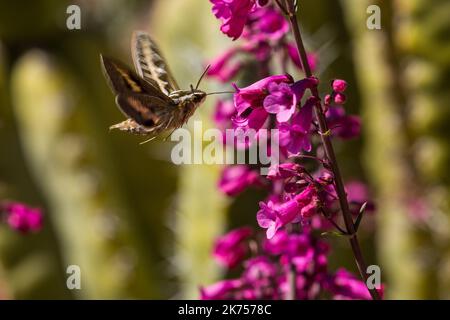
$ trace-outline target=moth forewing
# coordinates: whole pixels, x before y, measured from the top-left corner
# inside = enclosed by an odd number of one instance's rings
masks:
[[[122,93],[139,93],[154,96],[166,101],[171,102],[171,99],[160,91],[157,85],[147,81],[140,77],[134,72],[119,61],[100,55],[102,69],[105,77],[111,89],[115,95]]]
[[[143,78],[147,80],[151,79],[157,83],[161,91],[167,95],[168,95],[172,92],[180,89],[170,71],[166,61],[158,47],[148,34],[142,31],[135,31],[132,36],[131,47],[132,53],[132,57],[137,73]]]

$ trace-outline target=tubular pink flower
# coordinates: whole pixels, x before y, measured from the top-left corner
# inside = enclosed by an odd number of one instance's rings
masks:
[[[246,255],[248,250],[248,246],[245,242],[252,234],[252,229],[248,227],[243,227],[231,231],[223,236],[217,239],[215,244],[213,253],[215,258],[219,263],[228,268],[232,268],[239,264]]]
[[[257,220],[260,227],[267,229],[266,234],[267,238],[271,239],[280,228],[292,222],[298,222],[302,217],[307,218],[311,217],[315,212],[319,201],[316,189],[313,185],[308,185],[301,193],[296,195],[290,200],[278,203],[274,202],[274,200],[270,199],[266,202],[259,202],[260,209],[257,213]]]
[[[230,280],[224,280],[208,286],[200,288],[200,300],[218,300],[233,299],[233,290],[239,289],[243,283],[241,279],[234,279]]]
[[[215,123],[218,127],[222,129],[226,129],[231,123],[231,118],[235,115],[236,111],[236,110],[232,101],[228,100],[217,100],[213,117],[213,119]]]
[[[265,239],[263,245],[264,250],[267,254],[274,255],[279,255],[285,252],[287,245],[288,247],[289,239],[290,239],[288,233],[284,230],[280,230],[270,239]]]
[[[270,278],[275,276],[277,272],[276,268],[272,262],[268,258],[264,256],[260,256],[258,257],[252,258],[246,261],[244,265],[245,269],[244,275],[244,279],[249,282],[256,282],[264,278]]]
[[[333,135],[335,135],[343,139],[350,139],[356,137],[360,135],[361,127],[361,122],[359,117],[354,115],[346,115],[344,108],[340,107],[329,107],[326,116],[329,126],[332,130]]]
[[[313,112],[313,108],[316,102],[315,97],[310,97],[300,111],[293,116],[291,123],[281,123],[278,127],[280,131],[280,146],[286,149],[289,156],[298,155],[303,150],[309,152],[312,148],[310,140],[310,129],[312,122]]]
[[[272,114],[276,114],[277,120],[279,122],[285,122],[289,120],[294,113],[296,108],[297,102],[297,97],[291,89],[289,85],[285,83],[270,83],[268,86],[269,95],[264,99],[263,104],[264,107],[267,112]]]
[[[25,205],[21,203],[8,203],[4,206],[4,210],[6,214],[6,220],[9,226],[13,229],[23,233],[27,233],[37,231],[39,231],[42,227],[43,222],[41,209],[36,208],[32,208]]]
[[[302,71],[302,67],[297,48],[294,44],[290,43],[286,46],[288,54],[288,55],[295,66],[297,66]],[[318,58],[316,54],[312,53],[308,53],[307,55],[307,59],[309,64],[312,71],[316,70],[316,67],[318,63]]]
[[[329,279],[327,285],[329,289],[334,295],[334,299],[339,300],[371,300],[371,296],[364,282],[358,279],[352,274],[345,269],[341,268]],[[383,285],[378,291],[381,297],[383,294]]]
[[[233,48],[226,51],[221,55],[217,57],[217,58],[210,62],[210,67],[207,73],[208,76],[217,78],[220,82],[227,82],[236,75],[241,67],[241,62],[236,62],[232,63],[231,59],[232,60],[240,50],[239,48]]]
[[[303,167],[298,164],[294,163],[283,163],[281,164],[277,164],[270,167],[269,170],[267,177],[272,180],[282,179],[282,180],[293,177],[299,175],[299,172],[302,171]]]
[[[244,165],[236,165],[232,166],[225,167],[223,171],[218,185],[220,190],[224,193],[229,196],[235,196],[239,194],[244,191],[247,187],[252,186],[261,186],[260,177],[258,172],[249,168],[248,166]]]
[[[244,27],[249,15],[255,7],[255,0],[209,0],[213,5],[212,11],[215,16],[222,21],[222,24],[220,30],[229,37],[235,40],[240,37],[243,31]]]
[[[258,39],[268,41],[266,40],[276,41],[282,38],[289,30],[289,25],[287,21],[283,15],[277,10],[272,7],[262,7],[264,8],[259,8],[251,13],[249,16],[249,20],[248,25],[245,29],[243,35],[246,39],[253,40]]]
[[[250,108],[258,108],[263,106],[263,102],[265,98],[268,94],[268,86],[272,83],[293,83],[292,77],[288,75],[276,75],[274,76],[270,76],[256,82],[251,85],[244,88],[239,88],[235,85],[236,92],[234,96],[235,107],[236,107],[239,117]]]

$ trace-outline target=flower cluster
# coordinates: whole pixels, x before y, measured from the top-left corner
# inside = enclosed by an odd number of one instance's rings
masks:
[[[273,58],[274,52],[283,60],[286,56],[293,64],[300,69],[302,68],[299,56],[292,41],[287,40],[287,34],[289,30],[289,24],[280,12],[266,1],[242,0],[210,0],[213,4],[213,14],[222,21],[221,31],[234,40],[242,36],[242,43],[227,50],[215,59],[209,63],[211,66],[208,71],[208,75],[217,79],[222,82],[226,82],[233,78],[247,65],[257,62],[261,65],[261,71],[268,68],[269,60]],[[317,56],[314,54],[309,54],[308,59],[313,70],[317,62]]]
[[[363,211],[372,211],[374,207],[369,200],[367,189],[361,182],[355,181],[345,184],[345,190],[339,189],[333,169],[325,151],[323,136],[345,139],[356,137],[360,134],[360,121],[357,116],[347,115],[345,109],[347,82],[339,79],[332,81],[330,93],[321,100],[318,94],[319,79],[308,74],[296,81],[287,72],[286,64],[290,61],[301,69],[302,63],[296,47],[288,38],[289,25],[282,13],[269,1],[235,0],[212,0],[214,13],[222,22],[221,30],[234,40],[241,37],[243,42],[228,50],[212,62],[208,75],[226,83],[243,70],[258,70],[255,82],[243,87],[232,84],[235,90],[232,100],[218,100],[214,117],[217,126],[223,130],[230,128],[245,134],[251,131],[260,134],[261,129],[277,129],[280,161],[270,167],[267,177],[259,175],[258,166],[237,165],[225,167],[217,187],[228,196],[237,196],[250,187],[262,187],[268,191],[265,199],[259,203],[259,209],[256,213],[256,222],[267,233],[263,241],[248,228],[237,229],[218,239],[213,254],[221,265],[229,268],[242,267],[243,271],[239,279],[225,280],[201,289],[202,299],[284,299],[292,295],[289,276],[294,274],[295,297],[299,299],[313,299],[323,297],[325,293],[336,299],[371,299],[370,295],[364,283],[342,268],[335,273],[327,271],[327,253],[329,249],[325,242],[317,237],[318,231],[336,229],[339,234],[349,235],[347,226],[341,227],[341,198],[346,196],[349,207],[348,214],[361,217]],[[276,62],[281,62],[282,74],[272,74],[271,69]],[[236,148],[250,148],[251,141],[235,141]],[[310,55],[307,63],[313,68],[317,62],[314,56]],[[317,113],[322,116],[320,123]],[[259,138],[269,139],[267,135]]]
[[[31,208],[24,204],[16,202],[12,202],[8,203],[0,204],[0,217],[13,229],[22,233],[26,233],[38,231],[42,228],[42,222],[43,222],[41,209],[35,208]]]
[[[295,277],[295,299],[315,299],[329,296],[335,299],[370,299],[370,296],[363,282],[357,279],[350,273],[342,268],[335,273],[330,273],[327,268],[329,247],[325,242],[318,240],[308,231],[301,234],[290,234],[285,231],[280,231],[272,238],[263,242],[261,248],[257,248],[250,256],[251,243],[255,243],[251,238],[251,228],[245,227],[230,232],[218,240],[215,247],[214,256],[218,262],[229,268],[242,267],[242,272],[239,278],[224,280],[209,286],[201,287],[201,299],[271,299],[275,300],[286,299],[289,295],[290,277]]]

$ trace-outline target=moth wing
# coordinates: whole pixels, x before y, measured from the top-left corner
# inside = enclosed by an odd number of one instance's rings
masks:
[[[168,105],[167,102],[159,98],[143,94],[129,94],[125,93],[117,95],[116,99],[116,103],[121,111],[128,117],[132,119],[140,125],[150,128],[161,129],[165,130],[165,122],[171,118],[169,114],[173,111],[174,105]]]
[[[119,61],[100,55],[103,73],[111,89],[115,95],[124,94],[126,93],[143,94],[154,96],[168,103],[172,103],[172,99],[170,98],[160,90],[158,84],[153,81],[146,81]]]
[[[131,46],[132,50],[132,57],[137,73],[143,78],[148,81],[153,81],[157,83],[161,91],[167,95],[168,95],[172,92],[180,89],[167,64],[160,50],[156,44],[146,32],[140,31],[134,31],[133,33]]]

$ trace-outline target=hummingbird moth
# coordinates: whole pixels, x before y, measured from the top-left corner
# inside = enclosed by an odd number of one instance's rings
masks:
[[[115,101],[118,107],[128,119],[110,127],[110,129],[116,129],[142,135],[157,135],[166,130],[174,130],[186,123],[200,105],[205,101],[207,94],[197,88],[207,70],[201,76],[195,88],[191,85],[190,90],[181,90],[171,73],[166,62],[157,46],[147,33],[140,31],[134,31],[131,44],[132,57],[136,72],[131,70],[121,62],[101,55],[101,63],[104,75],[115,96]]]

